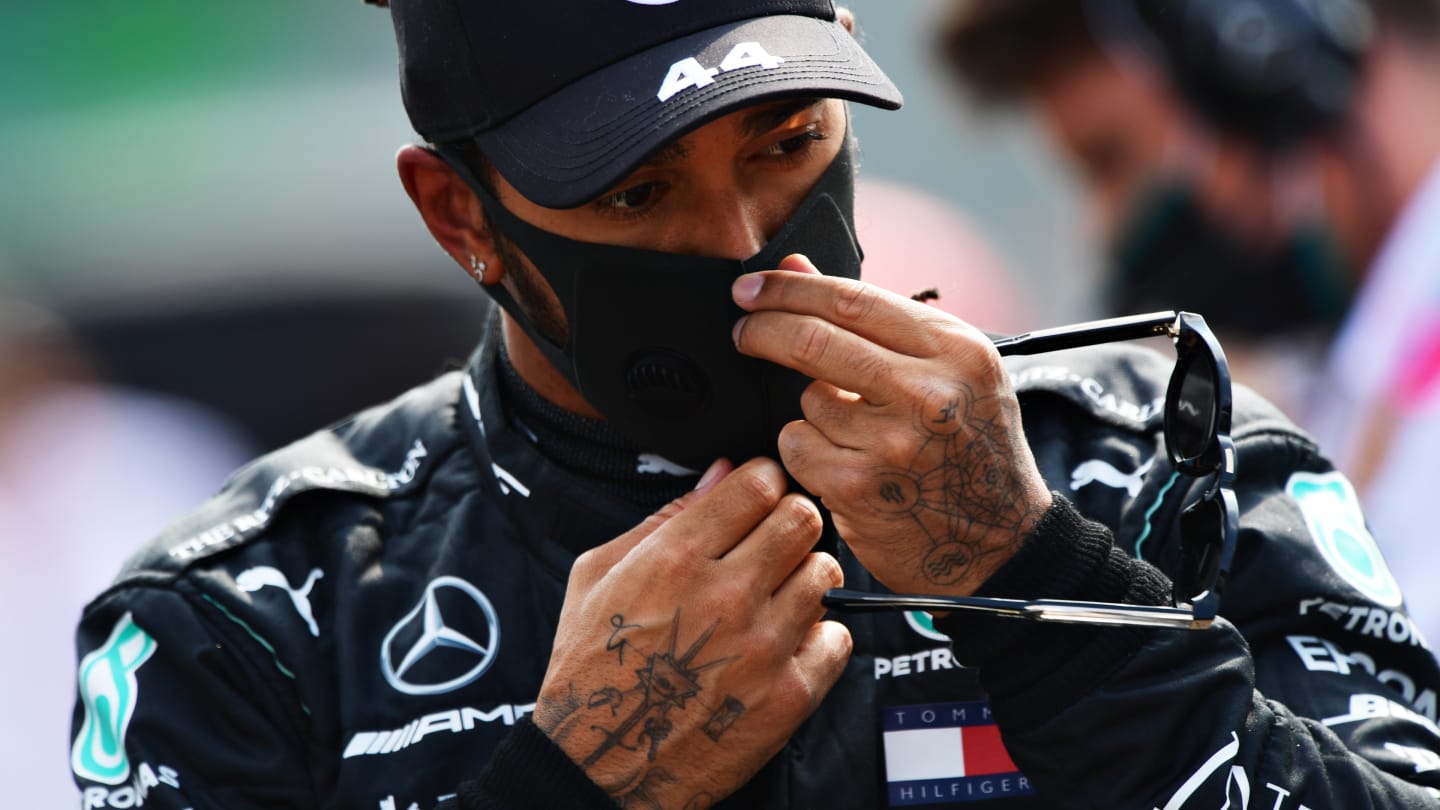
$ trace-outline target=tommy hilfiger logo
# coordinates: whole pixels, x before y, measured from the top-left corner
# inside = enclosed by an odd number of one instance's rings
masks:
[[[1033,788],[1006,751],[988,705],[983,701],[913,705],[889,707],[883,710],[882,723],[889,805],[893,807],[997,799],[1034,794]]]

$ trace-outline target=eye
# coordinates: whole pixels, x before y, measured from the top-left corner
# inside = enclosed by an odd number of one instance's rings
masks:
[[[600,200],[599,205],[603,208],[624,212],[642,209],[651,203],[657,198],[660,184],[653,182],[644,183],[622,190]]]
[[[768,157],[787,157],[802,153],[808,149],[815,143],[825,139],[825,135],[817,130],[810,130],[796,136],[779,141],[764,148],[762,154]]]

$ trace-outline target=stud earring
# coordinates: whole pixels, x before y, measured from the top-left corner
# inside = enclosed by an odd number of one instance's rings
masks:
[[[486,262],[472,255],[470,261],[471,274],[476,281],[483,284],[485,280],[484,276],[488,266]]]

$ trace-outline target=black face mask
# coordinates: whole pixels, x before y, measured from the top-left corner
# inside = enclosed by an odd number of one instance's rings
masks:
[[[554,290],[568,322],[569,340],[563,347],[550,341],[503,286],[490,284],[484,289],[515,319],[548,359],[610,423],[645,449],[698,471],[720,456],[740,462],[755,456],[777,456],[777,434],[787,422],[801,417],[799,398],[809,379],[790,369],[739,354],[730,338],[734,324],[744,314],[731,297],[731,284],[743,273],[775,268],[786,255],[802,252],[829,275],[859,279],[862,255],[853,228],[854,169],[849,139],[786,224],[757,255],[744,261],[666,253],[571,240],[530,225],[503,208],[458,158],[441,154],[478,195],[493,226],[520,249]]]
[[[1115,266],[1105,301],[1117,315],[1172,308],[1200,313],[1217,333],[1247,340],[1297,332],[1330,332],[1337,328],[1353,297],[1354,278],[1333,239],[1318,222],[1295,228],[1282,243],[1268,249],[1246,243],[1234,236],[1205,211],[1192,190],[1180,183],[1165,183],[1145,195],[1116,242]]]

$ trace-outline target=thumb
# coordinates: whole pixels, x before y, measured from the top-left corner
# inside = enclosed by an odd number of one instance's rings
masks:
[[[795,253],[797,254],[791,254],[782,259],[778,266],[779,269],[808,274],[820,274],[820,272],[809,258],[803,254]]]
[[[581,574],[582,567],[578,563],[571,576],[583,579],[575,584],[589,585],[601,578],[641,542],[710,491],[734,469],[734,465],[725,458],[714,461],[700,479],[695,489],[672,501],[631,529],[613,540],[587,551],[583,556],[586,560]]]

